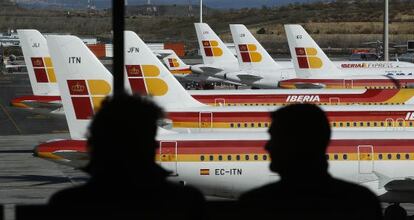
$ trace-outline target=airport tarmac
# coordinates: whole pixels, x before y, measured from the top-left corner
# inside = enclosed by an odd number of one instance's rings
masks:
[[[1,73],[0,76],[0,204],[4,204],[6,208],[6,219],[14,219],[13,208],[15,204],[41,204],[46,202],[52,194],[61,189],[83,182],[87,179],[87,175],[81,171],[41,159],[32,156],[32,149],[38,144],[47,140],[63,138],[69,138],[68,130],[66,120],[63,116],[46,114],[48,112],[33,112],[29,110],[21,109],[10,106],[10,100],[16,97],[26,95],[31,95],[32,92],[27,74],[7,74]]]

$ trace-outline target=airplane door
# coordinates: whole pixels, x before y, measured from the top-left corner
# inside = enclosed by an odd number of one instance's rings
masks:
[[[213,126],[213,113],[211,112],[200,112],[199,115],[199,128],[212,128]]]
[[[225,99],[223,98],[215,98],[215,106],[225,106],[226,104]]]
[[[344,83],[344,87],[348,89],[353,88],[353,80],[346,80],[345,78]]]
[[[371,145],[359,145],[357,148],[358,164],[359,174],[372,174],[374,167],[374,157],[373,146]]]
[[[394,130],[394,120],[391,118],[387,118],[385,121],[386,130]]]
[[[170,175],[178,176],[177,162],[178,162],[178,153],[177,142],[173,141],[162,141],[161,140],[159,149],[160,161],[160,165],[164,168],[172,172],[174,172]]]
[[[338,97],[330,97],[329,100],[330,105],[339,105],[340,103],[340,98]]]
[[[405,120],[402,118],[398,118],[397,120],[396,118],[395,125],[395,126],[397,130],[405,130]]]

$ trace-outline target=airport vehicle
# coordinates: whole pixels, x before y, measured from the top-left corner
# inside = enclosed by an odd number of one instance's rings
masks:
[[[33,91],[33,95],[18,97],[12,100],[11,103],[13,106],[25,108],[46,108],[55,109],[61,106],[59,92],[57,85],[55,74],[55,69],[49,54],[46,40],[41,33],[36,30],[28,29],[23,30],[17,30],[19,36],[24,57],[31,85]]]
[[[125,59],[125,77],[127,90],[145,95],[150,94],[156,102],[166,110],[168,120],[164,121],[163,127],[181,130],[212,131],[226,130],[224,131],[239,130],[249,131],[254,130],[265,130],[270,124],[269,112],[276,110],[279,107],[269,106],[236,106],[214,107],[203,104],[191,97],[135,33],[129,31],[125,33],[126,44]],[[112,76],[82,42],[78,38],[71,36],[54,36],[52,41],[48,41],[50,51],[58,72],[57,77],[62,96],[62,100],[68,102],[81,102],[83,106],[73,110],[77,118],[87,120],[99,107],[100,100],[112,92]],[[414,106],[410,105],[396,106],[398,105],[362,106],[322,106],[327,113],[333,127],[345,129],[382,130],[404,130],[411,129],[414,125]]]
[[[362,62],[360,68],[346,68],[338,69],[329,59],[307,32],[299,25],[285,25],[285,27],[290,49],[294,62],[297,78],[279,82],[279,86],[283,88],[404,88],[411,87],[414,81],[414,75],[413,77],[414,68],[409,67],[393,68],[365,68],[366,64]]]

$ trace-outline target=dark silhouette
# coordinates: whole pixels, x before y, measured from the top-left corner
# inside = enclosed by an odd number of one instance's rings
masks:
[[[88,143],[90,160],[86,170],[91,176],[90,180],[84,185],[63,190],[53,195],[49,202],[51,208],[58,210],[65,209],[63,217],[69,215],[98,218],[122,219],[122,217],[146,217],[144,219],[202,219],[203,209],[205,201],[203,195],[196,189],[169,182],[166,178],[169,173],[155,163],[156,148],[159,146],[155,139],[157,128],[156,122],[163,116],[162,110],[152,102],[144,98],[136,96],[121,95],[114,98],[109,98],[104,101],[100,110],[94,117],[89,129]],[[83,214],[74,213],[76,209]]]
[[[403,220],[407,219],[407,213],[405,209],[401,207],[398,203],[394,203],[386,208],[384,214],[384,220]]]
[[[328,165],[325,152],[330,140],[331,131],[328,120],[324,112],[318,106],[307,104],[297,104],[281,108],[271,115],[273,121],[269,130],[271,137],[265,148],[269,152],[271,159],[270,169],[280,175],[280,181],[266,185],[243,194],[239,200],[241,214],[245,217],[260,219],[272,217],[272,219],[344,219],[348,220],[353,219],[382,219],[381,207],[378,200],[374,194],[364,187],[333,178],[327,172]]]

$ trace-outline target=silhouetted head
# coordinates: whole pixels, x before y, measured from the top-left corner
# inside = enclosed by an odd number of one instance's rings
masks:
[[[315,105],[307,104],[294,104],[279,109],[271,114],[272,119],[272,123],[269,129],[271,137],[265,148],[270,154],[272,161],[270,167],[271,171],[278,172],[282,177],[286,176],[305,175],[310,172],[319,172],[326,171],[327,167],[325,152],[330,140],[331,132],[329,122],[325,114],[320,108]]]
[[[135,170],[138,168],[143,168],[155,164],[155,153],[157,146],[155,138],[157,129],[157,122],[163,115],[163,111],[151,101],[145,98],[139,96],[121,95],[122,96],[111,97],[104,100],[100,109],[95,115],[89,127],[88,146],[89,148],[90,162],[87,169],[92,175],[96,173],[103,172],[113,169],[123,169],[119,172],[130,169]]]

